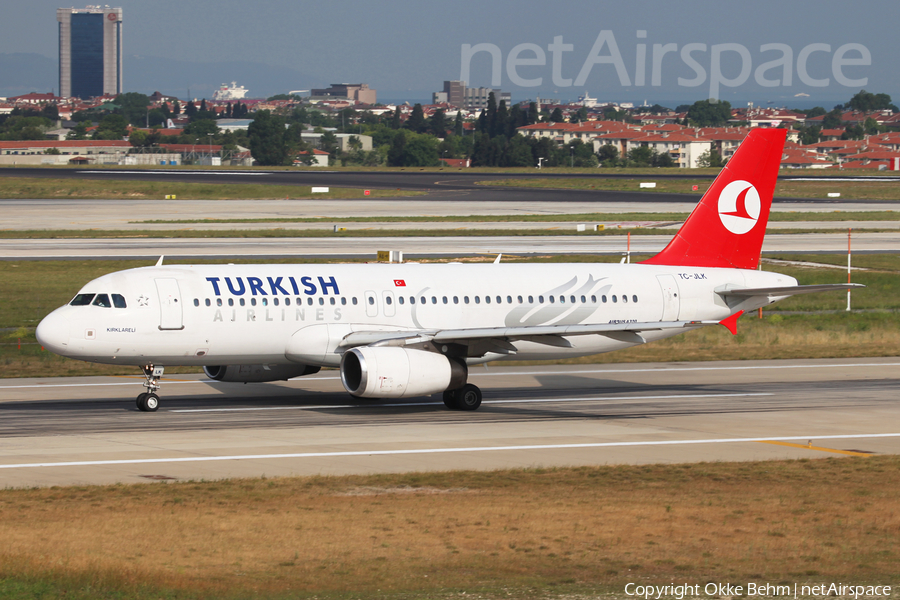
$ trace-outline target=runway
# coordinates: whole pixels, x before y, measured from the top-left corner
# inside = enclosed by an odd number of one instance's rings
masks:
[[[139,413],[132,400],[141,389],[139,377],[0,380],[0,485],[11,487],[243,477],[420,471],[575,465],[664,463],[856,456],[900,452],[900,358],[853,359],[473,368],[470,380],[483,388],[485,401],[477,413],[447,411],[437,396],[396,401],[353,400],[341,387],[335,370],[280,384],[217,384],[196,376],[170,376],[164,380],[162,408],[156,413]]]
[[[626,235],[514,236],[361,237],[185,238],[37,239],[0,239],[0,259],[12,260],[109,259],[128,259],[155,260],[162,254],[170,260],[221,259],[252,257],[260,260],[278,258],[374,258],[377,250],[401,250],[407,260],[419,258],[506,254],[514,255],[620,254],[627,249]],[[762,252],[798,252],[802,253],[847,252],[847,234],[771,234],[766,236]],[[853,237],[854,252],[900,253],[900,237],[894,232],[860,233]],[[630,250],[634,253],[657,253],[672,239],[672,235],[632,235]]]

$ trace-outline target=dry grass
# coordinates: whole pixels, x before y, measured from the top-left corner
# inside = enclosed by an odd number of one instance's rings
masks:
[[[152,583],[163,588],[196,590],[214,596],[220,593],[341,592],[400,592],[543,586],[564,582],[598,588],[639,580],[661,582],[684,578],[698,581],[846,579],[886,582],[896,580],[900,529],[898,457],[875,457],[755,463],[601,467],[480,473],[474,472],[264,480],[13,490],[0,493],[0,577],[89,579],[99,586],[127,588]]]

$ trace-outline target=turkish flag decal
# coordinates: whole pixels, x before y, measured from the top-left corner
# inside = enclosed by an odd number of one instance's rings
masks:
[[[401,279],[395,279],[393,284],[397,287],[405,287],[406,285],[405,281]]]

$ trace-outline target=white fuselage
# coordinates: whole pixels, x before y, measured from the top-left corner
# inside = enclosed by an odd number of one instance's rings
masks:
[[[40,339],[56,354],[97,362],[136,365],[205,365],[296,364],[338,366],[341,358],[340,342],[349,333],[363,331],[431,331],[452,329],[636,322],[721,320],[741,309],[750,310],[770,301],[760,297],[729,305],[716,291],[726,287],[796,286],[794,278],[776,273],[734,269],[593,263],[573,264],[410,264],[300,265],[295,264],[166,266],[141,268],[109,274],[89,282],[79,294],[118,294],[120,307],[108,302],[58,308],[41,323]],[[504,358],[547,359],[595,354],[624,348],[636,344],[602,335],[571,336],[571,347],[557,347],[525,340],[516,341],[514,353],[490,352],[468,361],[472,363]],[[645,333],[646,342],[676,334],[678,329]]]

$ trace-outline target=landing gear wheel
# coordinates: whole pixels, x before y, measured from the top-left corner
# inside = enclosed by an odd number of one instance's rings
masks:
[[[470,411],[478,410],[482,402],[482,392],[478,387],[472,384],[467,384],[455,391],[456,406],[457,410]]]
[[[143,410],[142,406],[145,401],[148,394],[147,392],[143,392],[136,397],[136,405],[139,410]]]
[[[159,397],[154,393],[148,393],[144,403],[146,412],[154,412],[158,410],[160,401]]]
[[[452,410],[458,410],[457,399],[457,390],[445,390],[442,395],[443,401],[446,407]]]
[[[140,411],[145,412],[155,412],[159,407],[160,398],[154,393],[141,393],[137,399],[137,406]]]

